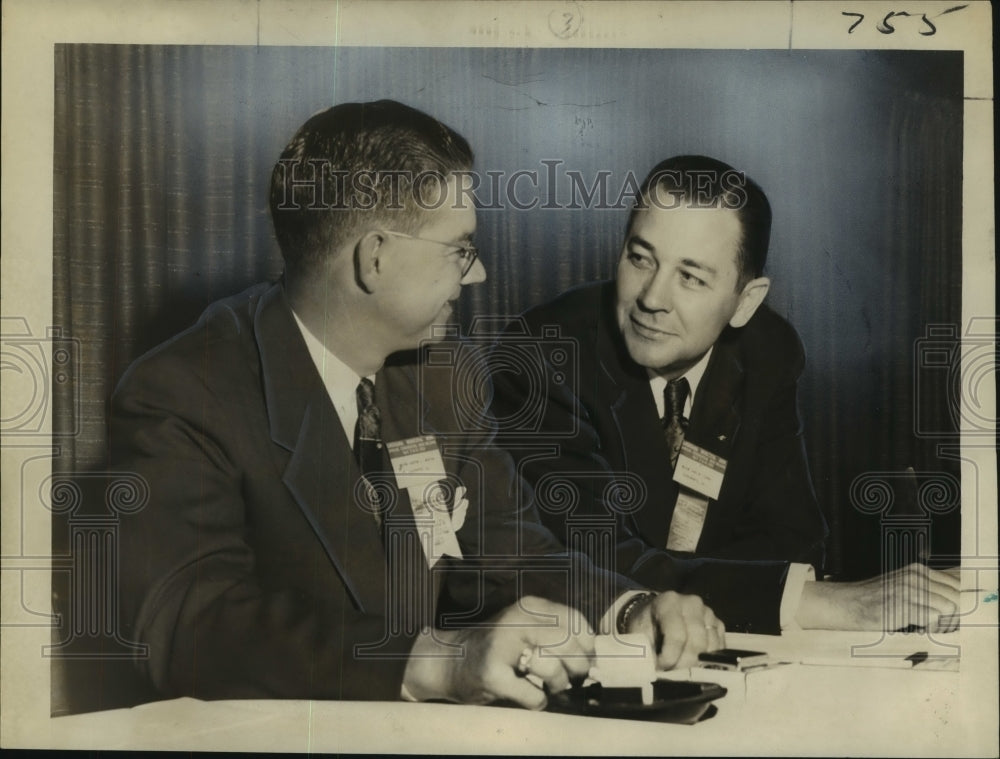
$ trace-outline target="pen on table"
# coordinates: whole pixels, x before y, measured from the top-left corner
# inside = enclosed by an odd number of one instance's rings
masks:
[[[930,668],[937,669],[957,666],[959,656],[936,655],[932,656],[926,651],[919,651],[906,656],[902,654],[892,655],[844,656],[840,657],[832,656],[804,657],[801,661],[801,665],[812,666],[878,668],[913,669],[920,665],[922,669]]]

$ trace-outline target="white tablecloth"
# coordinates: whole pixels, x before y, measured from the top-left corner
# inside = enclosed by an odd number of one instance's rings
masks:
[[[240,701],[205,702],[186,698],[120,710],[50,719],[43,745],[112,749],[124,748],[328,752],[655,755],[674,754],[800,755],[997,756],[997,619],[995,603],[974,609],[957,633],[945,636],[869,634],[817,631],[790,633],[780,636],[727,635],[729,646],[765,650],[777,658],[795,663],[747,674],[721,673],[730,692],[719,702],[717,715],[694,726],[570,716],[494,707],[376,702]],[[922,651],[931,655],[925,662],[912,666],[904,657]],[[712,674],[698,669],[689,675],[698,680]]]

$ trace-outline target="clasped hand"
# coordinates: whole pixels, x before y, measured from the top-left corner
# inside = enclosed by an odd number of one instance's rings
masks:
[[[404,679],[405,692],[418,700],[440,699],[480,705],[504,700],[534,710],[546,708],[547,694],[569,688],[571,681],[585,678],[593,663],[595,634],[579,611],[544,599],[528,596],[503,611],[487,626],[455,630],[432,630],[419,636],[411,652]],[[633,616],[628,632],[644,634],[657,651],[657,664],[660,669],[692,666],[700,652],[724,646],[724,626],[698,597],[669,592],[660,594]]]

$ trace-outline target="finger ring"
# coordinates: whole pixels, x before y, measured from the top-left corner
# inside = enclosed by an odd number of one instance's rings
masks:
[[[527,646],[521,653],[516,666],[516,671],[522,676],[529,673],[531,661],[533,657],[533,648]]]

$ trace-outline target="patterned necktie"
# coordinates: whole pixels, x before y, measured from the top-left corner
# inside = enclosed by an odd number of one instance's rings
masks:
[[[355,430],[353,450],[366,484],[366,493],[369,499],[369,504],[377,524],[381,529],[382,523],[381,503],[377,489],[373,486],[368,477],[383,470],[382,460],[381,419],[379,410],[375,402],[375,386],[368,378],[362,378],[356,390],[358,414]]]
[[[689,393],[689,385],[687,379],[682,377],[668,382],[664,389],[664,415],[662,422],[666,441],[670,452],[671,468],[675,468],[688,424],[687,418],[683,416],[684,406]]]

